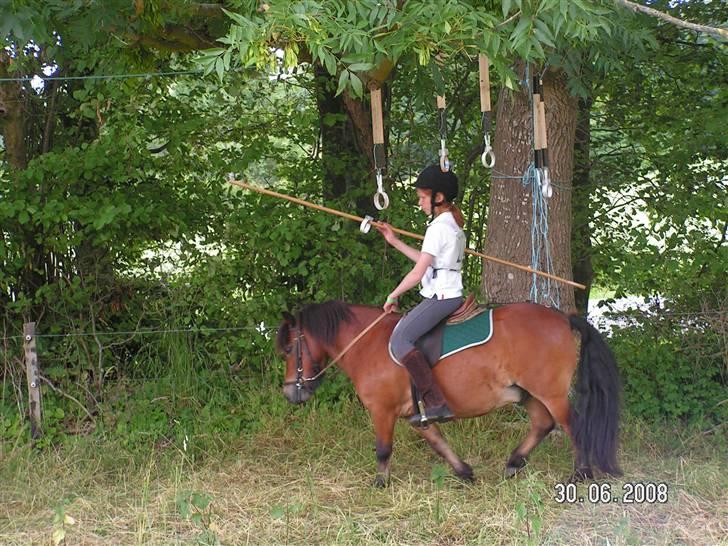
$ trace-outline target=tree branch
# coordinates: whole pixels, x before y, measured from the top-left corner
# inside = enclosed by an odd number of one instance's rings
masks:
[[[649,7],[644,6],[627,0],[614,0],[616,4],[620,5],[635,12],[641,12],[657,18],[676,26],[699,32],[702,32],[728,39],[728,29],[708,26],[687,22]]]

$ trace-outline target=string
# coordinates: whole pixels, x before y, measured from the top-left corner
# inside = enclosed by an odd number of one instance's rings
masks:
[[[543,195],[539,173],[532,161],[522,176],[522,186],[525,188],[530,186],[532,198],[531,247],[531,269],[544,271],[549,274],[554,275],[549,238],[548,209],[548,199]],[[532,284],[530,294],[531,301],[560,308],[560,288],[547,277],[542,278],[532,273]],[[525,83],[528,93],[532,113],[534,111],[533,92],[529,63],[526,63],[525,74]],[[531,119],[532,149],[535,153],[535,120],[532,114]]]

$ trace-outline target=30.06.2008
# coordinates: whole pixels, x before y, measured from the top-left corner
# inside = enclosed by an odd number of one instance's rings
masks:
[[[555,494],[554,499],[557,503],[572,504],[588,502],[594,504],[620,503],[625,504],[663,504],[669,501],[669,487],[667,483],[641,482],[627,482],[621,485],[621,493],[614,493],[612,483],[592,483],[587,486],[586,495],[580,494],[576,483],[556,483],[555,488]]]

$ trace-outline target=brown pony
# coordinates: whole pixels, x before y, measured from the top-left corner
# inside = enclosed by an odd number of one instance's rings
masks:
[[[575,456],[574,480],[593,478],[592,465],[609,475],[621,474],[616,459],[618,435],[620,380],[615,359],[599,332],[582,318],[532,303],[518,303],[495,308],[493,315],[494,333],[488,343],[461,351],[440,361],[432,371],[457,419],[476,417],[509,403],[522,402],[530,418],[531,428],[525,439],[511,454],[506,465],[506,475],[512,476],[525,465],[527,456],[558,423],[571,439]],[[291,403],[303,403],[312,396],[319,384],[318,373],[325,358],[333,358],[356,336],[381,315],[381,308],[332,301],[307,305],[296,316],[286,313],[277,333],[276,346],[287,357],[283,393]],[[339,361],[338,365],[351,380],[358,396],[371,415],[376,435],[377,474],[375,485],[382,486],[388,481],[395,420],[415,413],[408,372],[393,362],[388,351],[388,340],[400,316],[392,313],[364,335]],[[454,453],[435,424],[417,431],[452,467],[456,475],[467,480],[473,480],[472,468]],[[569,401],[569,391],[576,371],[574,406]]]

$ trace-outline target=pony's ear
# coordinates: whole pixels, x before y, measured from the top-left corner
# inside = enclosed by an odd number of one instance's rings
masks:
[[[288,311],[284,311],[282,314],[284,321],[291,325],[291,326],[295,326],[296,322],[295,317],[290,313]]]

